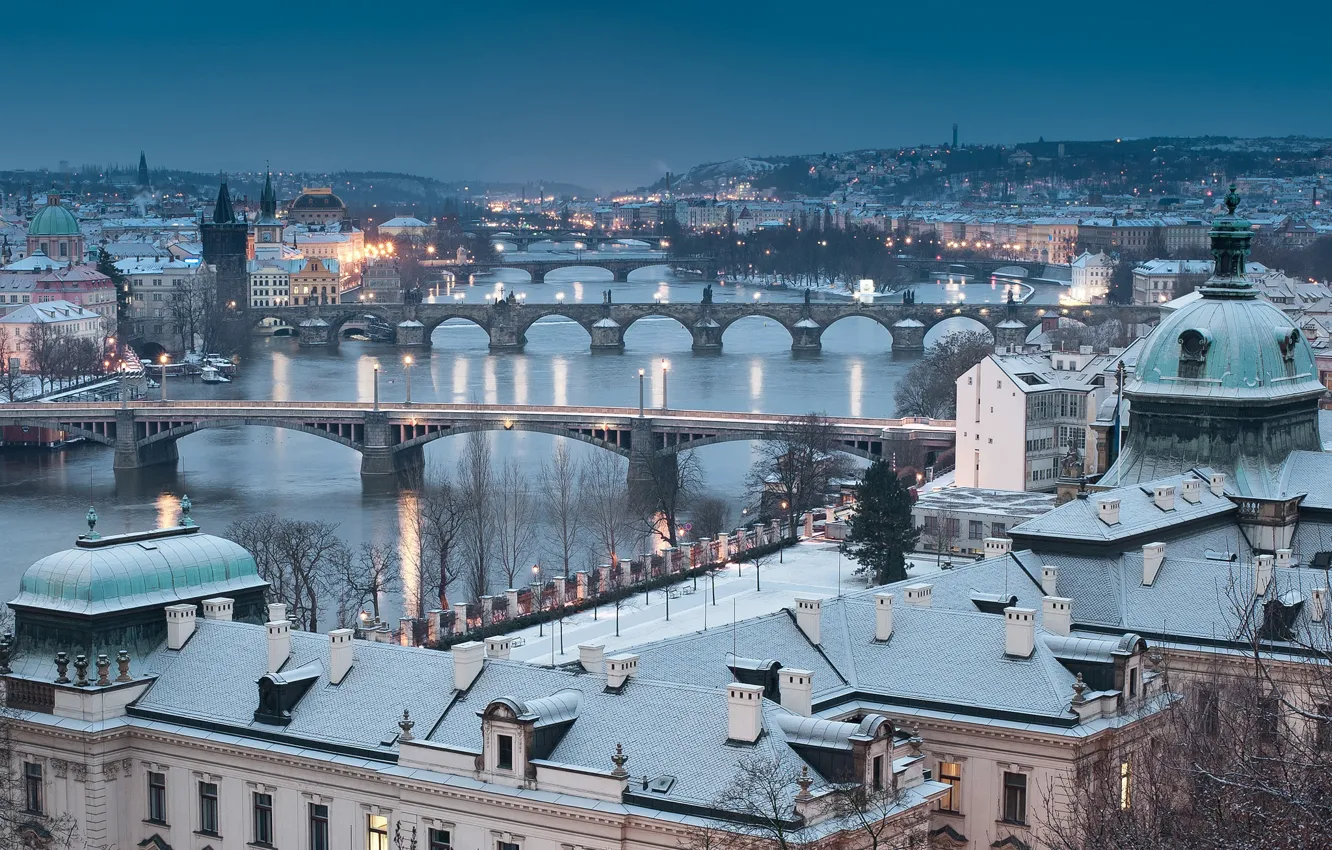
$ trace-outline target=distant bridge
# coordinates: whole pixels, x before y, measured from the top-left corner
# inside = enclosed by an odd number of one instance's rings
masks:
[[[639,269],[657,266],[685,267],[707,273],[716,268],[712,257],[696,257],[672,258],[665,252],[653,251],[611,253],[591,252],[584,253],[542,252],[506,254],[494,261],[460,263],[454,260],[440,259],[422,261],[423,267],[445,269],[464,282],[472,275],[493,272],[500,269],[514,269],[526,272],[534,282],[541,282],[549,272],[560,269],[582,267],[605,270],[611,273],[615,281],[627,281],[630,273]]]
[[[364,476],[388,475],[423,462],[422,446],[432,441],[461,433],[490,430],[542,432],[585,442],[630,459],[630,481],[644,478],[649,464],[673,459],[679,451],[730,441],[760,440],[770,436],[788,421],[782,415],[702,411],[563,406],[372,403],[345,402],[184,400],[156,402],[54,403],[0,404],[0,425],[53,429],[115,448],[114,468],[128,470],[177,460],[176,441],[198,431],[224,427],[256,425],[299,431],[338,443],[361,453]],[[841,451],[863,458],[892,460],[903,466],[926,466],[955,443],[953,420],[829,418],[829,424]]]
[[[613,304],[523,303],[513,299],[488,304],[430,303],[411,305],[373,303],[316,305],[250,309],[249,316],[256,323],[270,316],[298,328],[301,345],[336,344],[343,326],[371,314],[397,328],[397,344],[407,346],[428,345],[435,328],[452,318],[472,323],[487,331],[491,351],[517,351],[525,347],[527,330],[541,318],[562,317],[574,321],[588,332],[593,350],[623,351],[625,332],[636,322],[649,317],[670,317],[691,333],[695,352],[720,352],[725,329],[742,318],[758,316],[778,323],[791,334],[793,352],[821,351],[823,334],[839,320],[860,316],[876,322],[891,332],[893,351],[922,351],[927,332],[942,321],[958,317],[972,319],[990,331],[998,346],[1021,345],[1033,329],[1063,317],[1093,326],[1114,319],[1129,325],[1154,325],[1160,319],[1159,307],[1111,306],[946,305],[843,302],[785,303],[756,301],[752,303],[635,303]]]

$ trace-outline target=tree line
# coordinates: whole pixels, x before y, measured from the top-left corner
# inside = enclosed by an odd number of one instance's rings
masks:
[[[42,392],[104,374],[106,370],[104,357],[105,343],[103,339],[77,336],[67,329],[48,324],[34,323],[22,334],[0,326],[0,395],[10,402],[16,400],[26,387],[25,374],[37,378]],[[18,366],[20,351],[24,354],[26,369]]]

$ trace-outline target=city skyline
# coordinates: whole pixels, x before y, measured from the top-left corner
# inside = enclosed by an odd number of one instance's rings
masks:
[[[945,142],[958,122],[962,143],[1210,134],[1251,136],[1332,135],[1332,119],[1309,107],[1332,93],[1312,51],[1287,51],[1279,67],[1240,74],[1248,46],[1218,52],[1242,20],[1247,46],[1290,43],[1310,16],[1252,16],[1232,2],[1165,10],[1130,3],[1112,18],[1050,4],[1015,15],[987,6],[939,20],[937,10],[869,8],[831,17],[779,5],[761,19],[734,8],[652,10],[589,5],[577,12],[517,4],[506,15],[523,26],[497,31],[491,14],[466,7],[423,13],[413,20],[367,17],[350,7],[326,3],[317,17],[303,10],[272,7],[260,23],[202,10],[184,16],[153,2],[133,18],[91,4],[64,24],[58,50],[49,42],[49,22],[30,8],[15,9],[1,38],[16,64],[63,96],[29,98],[24,123],[42,131],[11,134],[0,150],[14,166],[35,168],[126,159],[122,150],[150,149],[153,166],[249,171],[265,160],[311,170],[363,169],[390,161],[391,169],[446,179],[571,182],[601,191],[634,187],[712,160]],[[138,43],[151,50],[153,60],[117,61],[106,47]],[[1263,109],[1236,110],[1245,101]]]

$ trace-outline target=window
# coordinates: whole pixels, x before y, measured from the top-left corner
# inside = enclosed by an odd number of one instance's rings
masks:
[[[969,523],[968,535],[969,539],[975,540],[983,538],[983,521],[970,520]]]
[[[496,850],[521,850],[520,845],[516,843],[498,840],[496,846]]]
[[[991,536],[996,537],[1004,537],[1006,534],[1006,524],[998,522],[991,522]]]
[[[253,798],[254,835],[252,843],[271,846],[273,838],[273,799],[271,794],[255,792]]]
[[[157,824],[166,824],[166,774],[158,772],[148,772],[148,821]]]
[[[309,850],[329,850],[329,810],[327,805],[311,803],[309,807]]]
[[[939,781],[949,785],[949,790],[939,801],[938,807],[940,811],[955,812],[960,812],[960,793],[961,767],[960,763],[948,762],[939,762]]]
[[[388,818],[381,815],[369,815],[367,819],[367,850],[389,850],[388,835]]]
[[[873,790],[882,790],[883,786],[883,755],[878,755],[873,758],[872,765],[872,786]]]
[[[25,811],[34,814],[44,814],[43,803],[43,773],[41,763],[25,762],[23,771],[24,781],[24,795]]]
[[[1022,825],[1026,823],[1027,785],[1027,775],[1020,773],[1006,772],[1003,776],[1003,821]]]
[[[1131,768],[1130,759],[1126,757],[1121,763],[1120,768],[1120,808],[1126,810],[1130,808]]]
[[[498,747],[497,760],[497,768],[503,770],[513,770],[513,737],[509,735],[501,735],[497,736]]]
[[[451,843],[451,835],[450,830],[431,828],[428,833],[428,850],[452,850]]]
[[[210,835],[218,835],[218,784],[210,782],[199,782],[199,803],[200,807],[199,832]]]

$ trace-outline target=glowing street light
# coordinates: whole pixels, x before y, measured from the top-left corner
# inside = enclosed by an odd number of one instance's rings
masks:
[[[639,414],[640,418],[644,418],[645,390],[645,369],[639,369],[638,374],[640,386],[640,410]]]
[[[413,357],[409,354],[404,357],[406,384],[406,404],[410,405],[412,403],[411,392],[411,369],[413,362]]]
[[[161,385],[161,400],[165,402],[167,399],[167,383],[166,379],[167,373],[167,367],[169,359],[165,353],[160,355],[159,362],[162,370]]]
[[[661,361],[663,391],[662,408],[664,410],[668,409],[668,402],[667,391],[668,385],[667,383],[669,367],[669,363],[664,357]]]

